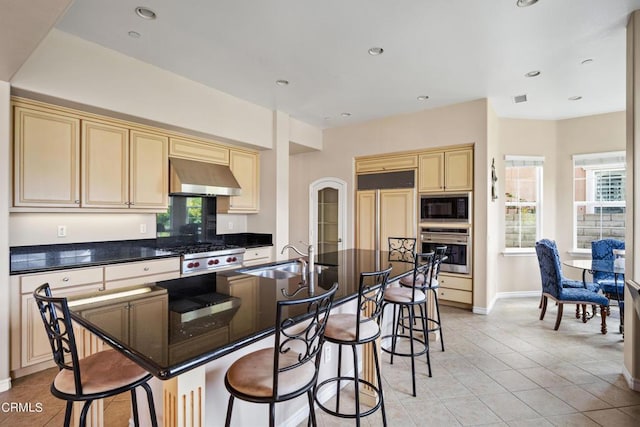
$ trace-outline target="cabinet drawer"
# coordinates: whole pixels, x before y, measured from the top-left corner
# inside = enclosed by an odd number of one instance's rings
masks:
[[[105,271],[105,282],[131,278],[158,274],[175,272],[179,273],[180,267],[180,257],[171,258],[156,260],[152,260],[106,266],[104,269]]]
[[[244,255],[244,264],[247,265],[257,265],[255,264],[270,262],[271,258],[272,246],[264,247],[253,248],[247,249]]]
[[[456,289],[443,288],[441,287],[438,293],[440,299],[445,300],[458,302],[468,304],[472,304],[472,292],[458,290]]]
[[[54,272],[21,276],[21,294],[32,293],[39,286],[45,283],[49,283],[51,289],[58,289],[88,284],[97,283],[102,287],[103,277],[103,267],[95,267],[97,268],[63,270]]]
[[[455,276],[449,276],[442,274],[438,277],[439,286],[443,287],[467,291],[472,291],[472,279]]]

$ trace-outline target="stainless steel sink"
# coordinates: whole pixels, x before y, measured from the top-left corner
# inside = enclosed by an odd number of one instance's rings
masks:
[[[302,274],[302,264],[298,262],[288,262],[290,263],[279,264],[271,266],[246,269],[238,272],[273,279],[288,279]],[[314,269],[318,274],[329,267],[328,266],[316,264]]]

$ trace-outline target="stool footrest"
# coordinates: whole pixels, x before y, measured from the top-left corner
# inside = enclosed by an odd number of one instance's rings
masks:
[[[343,376],[341,377],[333,377],[323,381],[317,385],[315,394],[316,398],[315,399],[318,406],[321,409],[325,412],[337,417],[346,418],[355,418],[367,416],[377,411],[380,407],[382,402],[380,398],[380,391],[377,386],[368,381],[358,377],[358,384],[367,386],[373,390],[378,397],[376,404],[365,411],[357,413],[349,413],[339,412],[326,407],[324,403],[320,402],[317,398],[320,390],[324,387],[336,382],[355,382],[355,378],[352,376]],[[341,393],[339,389],[337,393]]]

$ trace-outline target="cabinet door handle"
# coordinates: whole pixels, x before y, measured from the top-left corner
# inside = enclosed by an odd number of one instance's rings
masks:
[[[149,267],[144,267],[144,271],[147,272],[145,271],[149,271]]]
[[[80,204],[80,200],[75,200],[74,203],[76,204]]]
[[[69,277],[65,277],[61,280],[64,282],[69,282],[70,280],[70,278]]]

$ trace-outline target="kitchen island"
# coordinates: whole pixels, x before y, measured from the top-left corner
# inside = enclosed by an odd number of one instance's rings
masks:
[[[192,418],[206,421],[205,425],[223,425],[226,408],[226,392],[223,381],[227,367],[243,354],[271,345],[274,328],[276,300],[303,298],[309,295],[308,283],[301,283],[301,275],[290,274],[268,277],[257,273],[265,267],[286,263],[282,262],[236,270],[183,278],[146,285],[144,293],[124,297],[114,292],[112,300],[104,292],[96,294],[102,301],[91,300],[87,295],[71,300],[74,319],[89,333],[98,337],[125,354],[162,381],[164,425],[182,425]],[[353,249],[317,255],[314,277],[314,293],[327,291],[335,281],[339,283],[333,311],[353,311],[360,272],[379,270],[392,265],[391,281],[412,272],[412,263],[389,262],[387,252]],[[277,414],[279,424],[298,423],[306,413],[306,403],[294,400],[289,404],[278,405]],[[266,405],[249,404],[238,411],[238,422],[267,418],[260,411],[266,411]],[[321,371],[331,371],[332,364],[324,362]],[[121,307],[127,306],[127,318],[123,319]],[[155,304],[139,304],[147,298]],[[137,313],[138,304],[145,308]]]

